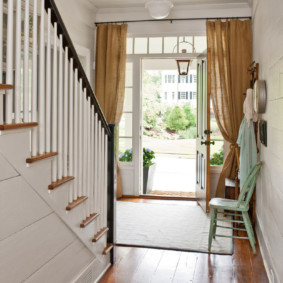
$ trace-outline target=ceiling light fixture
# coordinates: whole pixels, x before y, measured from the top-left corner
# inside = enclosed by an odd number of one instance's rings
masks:
[[[172,2],[167,0],[152,0],[147,2],[146,1],[145,8],[147,8],[149,12],[151,17],[155,19],[161,19],[165,18],[169,15],[170,11],[173,7],[174,6]]]

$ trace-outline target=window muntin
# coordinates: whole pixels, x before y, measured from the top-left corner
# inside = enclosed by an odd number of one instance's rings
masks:
[[[182,50],[186,49],[186,53],[203,53],[206,49],[206,36],[173,36],[155,37],[127,37],[127,46],[126,51],[128,55],[139,54],[165,54],[182,53]]]

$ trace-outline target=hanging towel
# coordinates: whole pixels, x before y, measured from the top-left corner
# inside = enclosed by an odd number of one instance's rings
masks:
[[[244,117],[240,126],[238,138],[237,143],[239,145],[240,149],[240,167],[239,172],[240,186],[241,190],[251,168],[256,164],[257,160],[257,150],[253,123],[250,123],[251,126],[248,125],[248,122],[246,117]]]
[[[251,124],[251,120],[253,120],[255,123],[257,120],[257,113],[255,113],[253,106],[253,91],[250,87],[246,92],[246,97],[243,106],[243,111],[246,118],[247,120],[248,126],[249,128]]]

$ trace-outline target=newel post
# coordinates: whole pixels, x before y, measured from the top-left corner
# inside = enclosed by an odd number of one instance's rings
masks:
[[[115,248],[116,240],[116,216],[117,182],[117,170],[116,166],[115,145],[115,124],[108,124],[111,132],[111,136],[108,136],[108,181],[107,204],[107,222],[109,229],[107,243],[113,243],[113,248],[111,252],[110,260],[113,265],[116,259],[116,246]]]

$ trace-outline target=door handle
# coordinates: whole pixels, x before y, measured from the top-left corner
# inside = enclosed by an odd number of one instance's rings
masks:
[[[203,144],[207,146],[208,145],[212,144],[213,146],[215,143],[215,141],[201,141],[201,145],[203,145]]]
[[[213,132],[207,129],[205,131],[204,129],[204,134],[207,135],[212,133]]]

